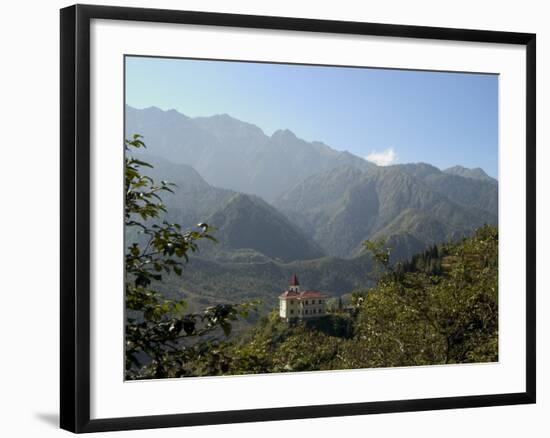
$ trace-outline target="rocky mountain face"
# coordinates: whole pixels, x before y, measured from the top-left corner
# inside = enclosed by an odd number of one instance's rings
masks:
[[[461,176],[467,178],[475,179],[483,181],[492,183],[496,185],[498,184],[498,181],[486,174],[484,170],[478,167],[472,169],[466,168],[462,166],[457,165],[444,170],[443,172],[447,174]]]

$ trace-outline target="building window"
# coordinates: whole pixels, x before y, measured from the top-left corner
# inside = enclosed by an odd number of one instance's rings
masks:
[[[293,308],[292,310],[291,308],[290,313],[293,314],[294,312]]]
[[[308,300],[306,300],[305,303],[305,305],[308,305]]]
[[[320,301],[317,303],[322,304],[322,300],[318,300]]]

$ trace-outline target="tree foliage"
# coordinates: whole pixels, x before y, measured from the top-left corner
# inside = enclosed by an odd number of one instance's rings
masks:
[[[215,355],[210,355],[210,346],[217,342],[215,335],[221,331],[227,336],[231,330],[231,322],[246,314],[253,303],[235,304],[220,304],[208,307],[202,313],[185,313],[186,304],[184,300],[168,300],[154,287],[168,275],[181,275],[184,265],[189,259],[189,253],[199,251],[198,242],[205,239],[216,241],[211,234],[212,227],[205,223],[200,223],[195,230],[183,231],[179,224],[161,221],[162,215],[166,210],[161,194],[173,192],[175,185],[162,180],[160,184],[142,173],[143,169],[152,167],[149,163],[128,155],[130,150],[145,147],[140,135],[134,135],[132,139],[125,141],[125,230],[137,230],[138,241],[131,242],[127,248],[125,258],[126,349],[126,378],[131,379],[178,377],[196,374],[188,364],[200,356],[211,356],[209,360],[215,360]]]
[[[442,249],[433,247],[415,257],[403,266],[397,268],[379,282],[377,287],[371,290],[363,304],[357,323],[357,334],[368,348],[369,362],[374,366],[393,366],[494,361],[498,360],[498,232],[495,226],[484,226],[477,230],[473,237],[454,244],[445,245]]]
[[[368,247],[383,256],[378,259],[382,265],[376,286],[355,291],[352,295],[353,310],[348,313],[333,309],[333,313],[318,319],[288,324],[282,321],[275,312],[259,321],[249,334],[223,348],[225,371],[218,370],[218,374],[234,374],[427,365],[457,363],[490,362],[498,360],[498,233],[495,226],[483,226],[472,237],[461,241],[429,248],[406,262],[392,267],[386,261],[387,252],[382,241]]]

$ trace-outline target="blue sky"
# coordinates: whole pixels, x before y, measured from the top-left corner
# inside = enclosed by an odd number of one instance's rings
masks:
[[[226,113],[234,117],[258,125],[268,136],[278,129],[289,129],[302,139],[322,141],[335,149],[348,151],[382,164],[426,162],[443,169],[457,164],[467,167],[480,167],[493,177],[498,176],[498,76],[494,75],[298,65],[290,65],[156,58],[126,57],[126,103],[137,108],[156,106],[163,109],[175,109],[191,117]]]

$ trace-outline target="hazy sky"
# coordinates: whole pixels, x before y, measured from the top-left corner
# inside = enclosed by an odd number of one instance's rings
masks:
[[[300,139],[321,141],[338,150],[346,150],[381,164],[427,162],[443,169],[457,164],[469,167],[482,167],[490,176],[498,177],[498,75],[488,75],[338,67],[329,67],[132,57],[126,59],[126,103],[137,108],[156,106],[163,109],[175,109],[191,117],[225,113],[258,126],[269,136],[277,129],[291,129]]]

